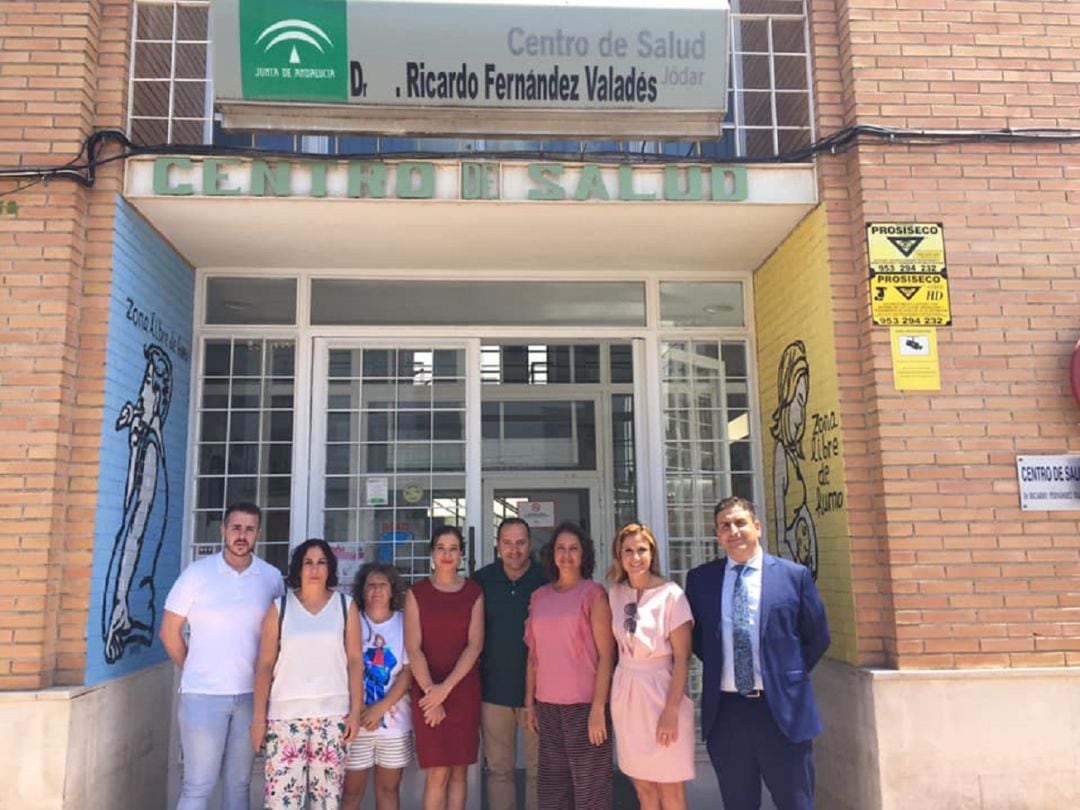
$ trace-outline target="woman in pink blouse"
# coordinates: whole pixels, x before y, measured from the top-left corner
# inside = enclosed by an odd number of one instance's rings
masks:
[[[593,543],[574,523],[564,523],[555,529],[552,540],[542,551],[541,560],[552,582],[532,594],[525,636],[529,651],[525,697],[526,721],[539,735],[538,800],[544,810],[609,810],[612,806],[612,763],[610,714],[607,707],[614,657],[611,613],[604,587],[590,580],[596,562]]]

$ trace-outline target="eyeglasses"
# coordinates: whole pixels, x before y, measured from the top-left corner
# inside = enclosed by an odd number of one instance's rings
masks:
[[[637,601],[624,605],[624,630],[629,635],[633,635],[636,631],[637,624],[638,606]]]

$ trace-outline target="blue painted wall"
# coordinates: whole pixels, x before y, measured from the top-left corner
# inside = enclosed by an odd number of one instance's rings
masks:
[[[91,593],[87,629],[86,683],[92,685],[165,660],[166,655],[156,636],[166,596],[180,569],[191,364],[194,276],[191,267],[122,199],[118,199],[106,354],[105,389]]]

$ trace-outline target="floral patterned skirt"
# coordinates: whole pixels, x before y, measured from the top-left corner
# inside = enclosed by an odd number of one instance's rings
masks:
[[[338,810],[341,799],[345,769],[346,750],[342,743],[345,727],[345,717],[319,717],[298,719],[269,721],[266,738],[265,779],[265,807],[269,810]]]

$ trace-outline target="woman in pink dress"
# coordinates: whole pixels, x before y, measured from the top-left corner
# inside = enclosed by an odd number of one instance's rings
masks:
[[[648,527],[632,522],[619,531],[613,543],[609,598],[619,657],[612,688],[611,707],[619,767],[634,783],[642,810],[686,810],[685,782],[694,778],[694,708],[686,692],[691,650],[692,615],[686,596],[678,585],[660,576],[657,543]]]

